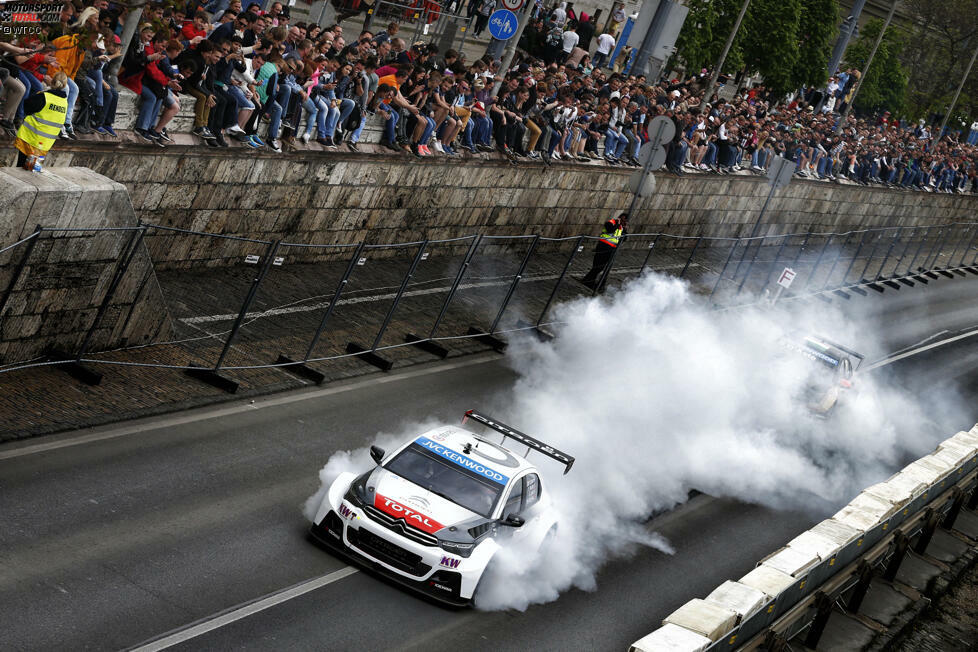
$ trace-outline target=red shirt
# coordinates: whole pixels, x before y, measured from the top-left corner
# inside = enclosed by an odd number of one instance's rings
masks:
[[[186,23],[185,23],[181,31],[182,38],[189,41],[198,36],[202,38],[206,38],[206,31],[196,27],[192,20]]]

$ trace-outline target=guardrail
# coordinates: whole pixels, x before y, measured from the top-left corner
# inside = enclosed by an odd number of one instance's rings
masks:
[[[633,652],[717,652],[723,650],[781,649],[791,640],[803,636],[805,648],[815,649],[836,603],[843,603],[847,613],[857,614],[878,569],[885,580],[894,580],[908,549],[923,555],[938,525],[951,530],[965,502],[970,510],[978,506],[978,490],[973,486],[978,475],[978,425],[943,441],[932,454],[915,461],[885,481],[867,488],[836,514],[802,534],[765,559],[739,581],[727,581],[704,599],[693,599],[664,619],[663,626],[630,646]]]

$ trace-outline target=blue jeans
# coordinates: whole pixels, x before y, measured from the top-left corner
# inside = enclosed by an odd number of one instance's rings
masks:
[[[17,109],[16,116],[21,119],[24,119],[24,103],[26,99],[35,93],[43,91],[43,87],[41,83],[33,74],[20,70],[18,73],[18,78],[24,85],[26,89],[25,95]]]
[[[473,116],[471,121],[474,120],[476,124],[474,131],[475,142],[486,146],[490,146],[490,135],[492,131],[492,124],[491,119],[485,116]]]
[[[399,110],[396,110],[385,103],[381,103],[380,108],[391,115],[385,122],[384,131],[384,138],[387,142],[394,143],[396,138],[395,128],[400,118],[400,114]]]
[[[303,108],[306,113],[306,125],[305,134],[311,135],[313,129],[316,125],[317,121],[317,117],[320,112],[320,108],[317,99],[310,97],[303,102]]]
[[[104,107],[103,86],[103,72],[100,66],[100,68],[90,70],[87,74],[88,78],[94,82],[94,93],[97,106]]]
[[[255,104],[245,96],[241,88],[232,84],[225,87],[225,91],[235,100],[238,110],[252,110],[255,108]]]
[[[352,133],[350,138],[351,142],[355,143],[359,142],[360,137],[363,129],[364,129],[366,120],[366,116],[365,112],[361,112],[361,119],[359,125]]]
[[[136,124],[136,129],[146,130],[150,129],[163,104],[163,99],[156,96],[148,87],[144,85],[140,95],[141,99]]]
[[[347,119],[355,106],[355,101],[348,99],[341,99],[339,107],[330,107],[326,128],[327,137],[333,138],[337,126]]]
[[[711,142],[707,144],[707,151],[702,162],[708,166],[715,166],[717,162],[718,147],[715,142]]]
[[[421,115],[418,119],[426,121],[426,125],[419,141],[418,144],[425,145],[431,137],[435,129],[436,124],[434,119],[428,116]]]
[[[623,155],[627,142],[627,138],[623,135],[619,135],[612,129],[608,129],[606,133],[605,148],[605,155],[615,158],[619,158]]]
[[[68,83],[67,104],[68,103],[67,107],[65,125],[66,127],[70,128],[72,124],[72,116],[79,92],[77,84],[70,77],[66,79]]]
[[[281,119],[283,110],[281,105],[272,98],[269,98],[264,108],[265,112],[270,116],[270,122],[268,130],[268,136],[269,140],[278,138],[278,133],[281,123]]]
[[[473,134],[475,130],[475,122],[474,117],[468,120],[463,131],[462,137],[463,145],[469,149],[474,149]]]

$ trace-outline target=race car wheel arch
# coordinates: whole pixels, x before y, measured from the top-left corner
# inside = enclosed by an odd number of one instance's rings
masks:
[[[479,584],[491,565],[500,546],[494,539],[489,538],[480,543],[473,552],[466,564],[469,568],[482,569],[475,572],[466,572],[462,574],[461,590],[460,595],[464,598],[474,598]]]
[[[337,477],[330,486],[324,499],[317,511],[315,523],[320,523],[325,517],[329,510],[338,511],[343,498],[357,474],[344,472]]]

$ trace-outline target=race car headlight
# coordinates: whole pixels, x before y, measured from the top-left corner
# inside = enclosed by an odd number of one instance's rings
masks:
[[[476,543],[467,543],[439,540],[439,546],[445,551],[459,556],[467,559],[471,554],[475,547]]]

